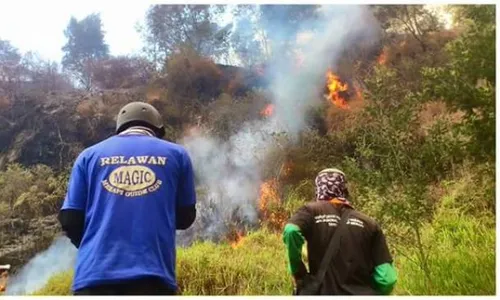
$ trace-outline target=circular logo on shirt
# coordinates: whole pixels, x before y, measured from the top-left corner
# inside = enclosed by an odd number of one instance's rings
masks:
[[[126,191],[130,192],[142,190],[149,187],[155,183],[156,179],[156,174],[149,168],[145,166],[137,165],[130,166],[121,166],[112,171],[108,178],[109,184],[116,188]]]
[[[164,166],[167,164],[167,157],[161,156],[151,156],[144,155],[140,156],[117,156],[101,157],[99,168],[107,168],[110,166],[118,165],[101,183],[103,188],[107,191],[114,194],[127,197],[135,197],[144,196],[150,193],[156,192],[160,189],[162,182],[156,173],[151,168],[145,165]],[[106,169],[104,172],[108,172]]]

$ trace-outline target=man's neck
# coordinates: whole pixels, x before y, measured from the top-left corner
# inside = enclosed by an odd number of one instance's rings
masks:
[[[351,208],[353,208],[352,204],[346,199],[347,200],[342,200],[335,198],[332,199],[327,202],[329,202],[338,207],[347,206]]]

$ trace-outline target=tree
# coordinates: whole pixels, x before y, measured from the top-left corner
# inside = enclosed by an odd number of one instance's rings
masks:
[[[285,55],[294,55],[293,50],[296,50],[295,44],[300,34],[310,30],[314,30],[313,22],[318,16],[318,5],[237,5],[232,12],[235,20],[235,24],[234,29],[231,35],[231,47],[241,63],[245,66],[252,66],[261,64],[272,58],[273,54],[282,58]]]
[[[270,42],[271,51],[277,54],[283,50],[288,50],[290,45],[296,42],[297,34],[301,31],[310,30],[314,28],[310,25],[309,21],[314,20],[318,15],[318,5],[260,5],[260,21],[266,33],[267,38]]]
[[[496,30],[495,17],[495,5],[471,5],[469,6],[460,6],[455,9],[456,15],[466,27],[465,32],[457,39],[449,44],[447,49],[450,59],[448,63],[441,67],[424,69],[425,88],[424,95],[431,99],[443,99],[453,110],[464,112],[465,116],[460,127],[467,135],[472,137],[468,147],[475,157],[495,160],[495,79],[495,60],[496,56],[495,39]]]
[[[393,238],[402,240],[406,246],[398,251],[403,254],[412,248],[417,251],[418,266],[423,270],[426,277],[425,284],[429,292],[433,282],[430,271],[429,250],[432,245],[425,243],[422,234],[423,225],[433,218],[435,201],[430,186],[452,171],[454,165],[461,160],[461,144],[450,123],[444,116],[429,125],[424,131],[421,122],[421,115],[424,103],[419,94],[407,90],[396,70],[383,67],[375,68],[373,76],[367,80],[366,105],[360,116],[361,123],[354,133],[356,137],[356,152],[354,156],[346,159],[344,169],[359,186],[357,203],[361,206],[365,205],[375,207],[374,214],[376,218],[382,221]],[[372,203],[376,194],[376,203]]]
[[[403,33],[408,33],[419,42],[424,52],[427,47],[425,39],[428,33],[441,29],[442,25],[436,15],[424,7],[424,5],[378,5],[374,7],[374,13],[381,23],[383,28],[388,32]]]
[[[227,54],[230,29],[230,25],[221,28],[215,21],[224,9],[220,6],[208,5],[154,5],[149,8],[146,17],[146,24],[142,31],[146,45],[146,51],[155,63],[163,62],[166,58],[174,53],[178,52],[180,48],[185,47],[192,49],[202,56],[207,56],[217,59],[222,57]]]
[[[39,89],[45,92],[50,92],[63,90],[67,90],[71,88],[71,84],[66,75],[60,73],[58,64],[55,62],[43,60],[37,53],[29,52],[22,57],[22,64],[25,74],[26,80],[30,82],[32,87],[36,89]]]
[[[21,60],[21,56],[17,48],[13,47],[9,41],[4,40],[0,40],[0,88],[8,90],[12,88],[12,85],[19,81],[22,71]]]
[[[92,77],[93,67],[98,60],[107,57],[109,52],[108,46],[104,40],[104,32],[102,29],[102,22],[99,14],[92,14],[79,21],[72,17],[64,33],[68,40],[66,44],[62,49],[65,53],[62,62],[63,67],[77,77],[78,81],[86,89],[92,89]]]
[[[246,15],[237,18],[236,21],[235,28],[231,35],[231,45],[240,62],[244,66],[252,66],[263,62],[264,58],[264,50],[265,48],[261,40],[257,39],[257,31],[258,29],[256,25],[252,20],[250,16]]]

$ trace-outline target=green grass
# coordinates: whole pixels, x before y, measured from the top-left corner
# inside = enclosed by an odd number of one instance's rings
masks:
[[[41,289],[32,294],[38,296],[49,295],[71,295],[71,287],[73,276],[73,271],[63,272],[52,277],[46,285]]]
[[[413,253],[407,257],[397,256],[397,264],[400,277],[395,293],[409,295],[495,295],[495,228],[485,225],[486,221],[448,212],[449,214],[441,216],[430,226],[425,229],[426,244],[431,246],[429,253],[430,284],[417,262],[417,254]]]
[[[228,244],[198,243],[186,249],[178,249],[178,283],[183,295],[290,295],[292,287],[286,268],[285,254],[280,235],[266,230],[260,230],[247,235],[235,250]],[[466,219],[459,216],[450,214],[425,229],[426,237],[433,240],[435,244],[431,252],[430,263],[432,286],[426,286],[426,277],[415,262],[416,253],[410,253],[408,258],[395,254],[399,278],[394,294],[405,295],[495,295],[495,229],[486,227],[480,220]],[[68,272],[53,277],[45,287],[36,293],[36,295],[69,295],[72,273]]]
[[[466,168],[460,172],[455,180],[443,182],[443,194],[436,207],[432,224],[424,224],[422,235],[423,244],[429,247],[427,251],[429,257],[430,281],[426,279],[424,272],[419,268],[417,256],[415,252],[405,256],[400,255],[397,262],[400,275],[400,280],[395,292],[399,294],[412,295],[496,295],[496,285],[495,258],[496,252],[495,241],[496,237],[495,216],[489,204],[494,200],[494,180],[490,171],[485,178],[480,168],[470,169]]]
[[[177,250],[177,261],[178,283],[183,295],[271,295],[290,294],[292,290],[292,285],[286,270],[285,251],[282,245],[280,236],[263,229],[249,234],[243,238],[235,249],[228,244],[216,244],[209,242],[197,243],[188,248]],[[68,272],[52,277],[45,287],[34,294],[36,295],[69,295],[73,272]]]
[[[394,295],[495,295],[495,217],[483,202],[491,197],[487,189],[471,190],[470,186],[479,186],[480,180],[471,176],[461,176],[455,180],[445,184],[435,210],[432,223],[423,224],[421,234],[423,243],[427,249],[430,273],[429,281],[420,267],[416,246],[409,244],[401,244],[393,245],[392,250],[399,276]],[[263,228],[248,234],[235,249],[228,244],[216,244],[208,242],[199,242],[186,249],[178,249],[177,261],[178,284],[183,295],[291,295],[292,286],[285,259],[285,252],[280,233]],[[69,295],[72,273],[68,272],[54,276],[43,289],[37,291],[36,295]],[[299,206],[300,201],[293,192],[288,199],[288,204],[281,208],[293,212]]]
[[[235,249],[228,245],[216,245],[212,243],[198,243],[189,248],[180,250],[178,254],[178,282],[183,294],[188,295],[279,295],[292,292],[292,286],[286,271],[285,250],[282,244],[280,236],[265,230],[260,230],[250,234],[242,240]]]

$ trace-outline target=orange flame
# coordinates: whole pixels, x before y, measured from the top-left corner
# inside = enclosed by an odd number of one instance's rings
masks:
[[[8,280],[8,273],[9,272],[5,271],[1,273],[0,278],[0,292],[5,292]]]
[[[385,47],[377,59],[377,63],[380,65],[385,65],[387,61],[387,57],[386,50]]]
[[[286,177],[290,175],[292,171],[293,165],[293,163],[288,161],[284,164],[284,176]]]
[[[326,75],[327,79],[327,86],[329,93],[327,97],[332,103],[338,107],[345,109],[349,108],[348,107],[346,100],[344,98],[340,96],[340,92],[341,92],[347,91],[348,87],[348,84],[346,83],[343,84],[340,79],[337,75],[330,71],[328,71]]]
[[[287,214],[282,205],[281,204],[281,200],[278,192],[276,179],[271,179],[261,184],[260,191],[259,205],[259,209],[261,216],[261,222],[265,222],[272,227],[282,229],[287,219]]]
[[[244,233],[240,231],[238,231],[237,233],[236,231],[236,236],[232,242],[230,244],[233,249],[239,248],[244,240]]]
[[[259,113],[263,116],[264,116],[268,117],[272,115],[274,111],[274,106],[273,104],[269,104]]]
[[[293,162],[287,160],[287,161],[284,162],[281,168],[280,180],[281,179],[286,179],[292,172],[294,166]]]
[[[265,212],[266,208],[267,207],[269,203],[279,203],[279,196],[277,192],[276,185],[276,181],[277,180],[273,179],[263,183],[260,187],[260,189],[259,208],[261,212]]]

